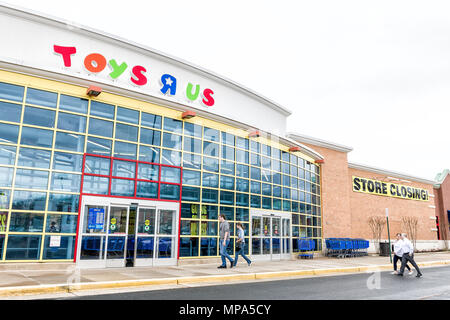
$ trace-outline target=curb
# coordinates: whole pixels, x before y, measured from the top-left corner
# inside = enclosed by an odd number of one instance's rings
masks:
[[[0,297],[40,294],[67,293],[86,290],[107,289],[159,285],[179,285],[196,283],[219,282],[225,282],[243,280],[261,280],[279,278],[306,276],[318,276],[330,274],[345,273],[360,273],[364,272],[368,273],[392,269],[392,264],[384,265],[336,268],[316,269],[286,271],[282,271],[242,274],[217,275],[190,277],[166,278],[154,279],[132,280],[97,282],[70,284],[61,284],[0,288]],[[419,267],[439,266],[450,265],[450,260],[434,261],[416,263]]]

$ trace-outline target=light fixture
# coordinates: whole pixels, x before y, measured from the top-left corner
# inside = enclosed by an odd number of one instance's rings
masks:
[[[248,134],[248,136],[249,138],[258,137],[262,134],[259,133],[261,132],[257,130],[255,131],[253,131]]]
[[[294,152],[302,150],[301,149],[301,148],[297,146],[294,146],[289,148],[289,152]]]
[[[325,162],[324,159],[317,159],[319,160],[315,160],[315,163],[319,164],[323,164]]]
[[[188,119],[192,118],[196,116],[196,113],[193,111],[189,110],[182,113],[182,119]]]
[[[89,88],[87,90],[87,95],[90,96],[97,97],[102,91],[103,90],[99,87],[93,86],[89,86]]]

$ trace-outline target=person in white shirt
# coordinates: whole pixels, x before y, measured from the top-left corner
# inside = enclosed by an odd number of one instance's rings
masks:
[[[401,248],[403,253],[402,260],[402,264],[399,273],[396,275],[401,276],[403,276],[403,273],[407,262],[409,262],[413,265],[417,272],[417,273],[416,277],[421,278],[422,274],[419,268],[413,258],[414,248],[411,242],[407,237],[406,233],[402,233],[402,246]]]
[[[394,272],[393,270],[392,274],[398,274],[397,269],[397,264],[398,260],[402,260],[403,253],[402,249],[403,241],[401,238],[401,233],[397,233],[396,235],[397,239],[394,243],[394,253],[393,264]],[[409,275],[413,274],[413,272],[408,264],[406,264],[406,267],[409,271]]]

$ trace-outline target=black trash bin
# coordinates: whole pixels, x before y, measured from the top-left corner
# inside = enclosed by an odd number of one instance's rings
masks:
[[[389,256],[389,243],[387,242],[380,242],[380,256]]]

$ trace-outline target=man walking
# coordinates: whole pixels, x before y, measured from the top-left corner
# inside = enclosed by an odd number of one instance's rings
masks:
[[[402,264],[399,273],[396,275],[401,276],[403,276],[403,273],[407,262],[409,262],[413,265],[417,272],[417,273],[416,277],[421,278],[422,274],[419,268],[413,258],[414,249],[412,244],[408,238],[407,237],[406,233],[402,233],[402,238],[403,242],[402,247],[403,254],[402,259]]]
[[[227,248],[230,240],[230,230],[228,221],[226,221],[225,216],[224,214],[220,214],[219,219],[220,223],[219,228],[219,250],[222,261],[222,265],[217,268],[227,268],[226,263],[226,257],[230,262],[231,263],[230,268],[232,268],[233,267],[234,261],[231,257],[227,252]]]
[[[394,272],[393,270],[392,274],[398,274],[397,267],[397,263],[400,259],[400,263],[401,262],[403,254],[402,248],[403,244],[403,240],[401,238],[401,233],[397,233],[396,235],[397,239],[394,243],[394,253],[393,264]],[[409,275],[411,275],[414,273],[406,262],[406,267],[409,271]]]

